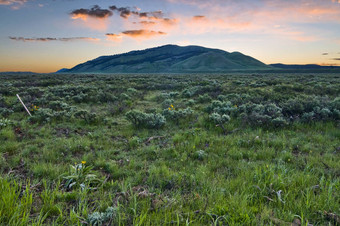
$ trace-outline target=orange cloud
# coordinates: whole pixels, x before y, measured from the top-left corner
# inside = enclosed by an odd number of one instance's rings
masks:
[[[122,41],[123,35],[121,34],[107,33],[106,35],[108,39],[108,40],[118,42]]]
[[[107,33],[106,35],[108,38],[108,40],[117,41],[121,41],[124,36],[130,37],[136,39],[149,39],[158,36],[162,35],[166,35],[167,33],[161,31],[157,31],[141,29],[139,30],[127,30],[120,33],[121,34]]]
[[[79,19],[81,20],[74,20],[75,27],[76,26],[81,26],[90,28],[92,30],[102,31],[106,31],[108,26],[110,22],[110,21],[104,18],[104,19],[99,18],[95,18],[89,17],[85,15],[84,15]]]
[[[107,29],[108,23],[107,18],[113,15],[113,14],[110,10],[106,9],[101,9],[97,4],[90,9],[82,9],[84,8],[73,10],[70,14],[71,18],[75,20],[80,19],[81,22],[78,23],[78,25],[85,26],[91,28],[92,30],[96,30],[103,31]]]
[[[160,35],[164,35],[167,33],[160,31],[145,30],[141,29],[142,30],[131,30],[123,31],[122,34],[123,34],[130,37],[143,37],[148,38]]]

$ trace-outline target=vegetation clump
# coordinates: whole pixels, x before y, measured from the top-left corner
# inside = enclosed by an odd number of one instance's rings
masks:
[[[133,110],[126,113],[126,118],[137,128],[160,129],[159,128],[163,127],[166,121],[165,117],[162,115],[158,113],[144,113],[140,111],[134,110]]]

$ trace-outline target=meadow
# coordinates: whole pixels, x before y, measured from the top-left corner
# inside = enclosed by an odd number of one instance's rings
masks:
[[[0,75],[0,225],[311,225],[340,225],[340,74],[286,73],[257,74],[235,73],[231,74],[41,74]],[[31,113],[30,117],[15,95],[19,94]]]

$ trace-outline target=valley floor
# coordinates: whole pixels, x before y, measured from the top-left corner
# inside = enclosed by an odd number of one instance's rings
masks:
[[[148,74],[94,75],[66,74],[62,75],[1,75],[0,83],[0,225],[184,225],[302,225],[338,225],[340,221],[340,74],[188,74],[178,75]],[[17,92],[29,108],[33,117],[29,117],[16,97]]]

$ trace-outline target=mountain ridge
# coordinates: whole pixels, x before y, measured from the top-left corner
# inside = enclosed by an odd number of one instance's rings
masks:
[[[256,59],[238,52],[233,52],[231,53],[223,50],[203,47],[201,46],[179,46],[170,44],[166,45],[142,50],[136,50],[125,53],[105,56],[101,56],[77,65],[70,69],[61,69],[60,72],[65,73],[164,73],[203,72],[224,72],[236,70],[261,70],[269,69],[273,68]]]

